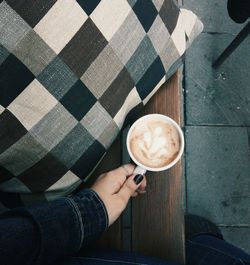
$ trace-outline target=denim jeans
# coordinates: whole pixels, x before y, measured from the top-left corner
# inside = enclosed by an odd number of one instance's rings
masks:
[[[186,242],[186,265],[239,265],[250,264],[250,255],[249,255],[240,249],[230,244],[225,241],[209,235],[200,235]],[[177,263],[175,263],[154,258],[150,257],[143,256],[138,254],[125,252],[119,252],[99,250],[89,250],[84,257],[71,257],[65,260],[58,263],[58,265],[106,265],[110,264],[129,265],[145,264],[150,265],[173,265]]]
[[[0,215],[0,265],[29,265],[33,264],[42,265],[56,264],[60,265],[105,264],[148,264],[171,265],[175,264],[170,262],[148,257],[133,253],[89,250],[84,257],[77,257],[77,252],[83,247],[100,236],[108,226],[108,218],[105,206],[97,194],[94,191],[86,189],[73,196],[64,198],[51,202],[31,207],[25,207],[12,210]],[[186,242],[187,264],[193,265],[218,264],[223,265],[250,264],[250,256],[239,249],[229,244],[224,241],[208,235],[202,235],[194,238]]]
[[[0,265],[12,265],[33,264],[42,265],[53,264],[56,260],[75,254],[83,246],[87,245],[91,241],[96,239],[104,232],[108,225],[108,217],[105,206],[97,194],[92,190],[86,189],[73,196],[63,198],[50,202],[30,207],[17,208],[0,215]]]

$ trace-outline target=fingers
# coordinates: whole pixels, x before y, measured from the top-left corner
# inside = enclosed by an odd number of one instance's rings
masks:
[[[137,191],[137,190],[140,186],[145,178],[143,175],[133,175],[129,177],[125,182],[118,193],[117,194],[123,201],[126,205],[130,197],[134,195]]]
[[[135,166],[131,164],[126,164],[122,166],[106,173],[101,175],[98,179],[93,186],[94,189],[104,193],[110,194],[114,194],[118,192],[125,182],[128,176],[132,175],[134,170]]]
[[[128,177],[132,175],[135,167],[133,164],[127,164],[120,166],[120,167],[109,172],[108,173],[111,182],[112,180],[113,184],[112,186],[114,187],[112,191],[114,193],[118,192],[125,182],[127,178]]]
[[[125,176],[127,177],[132,175],[135,168],[136,167],[132,164],[125,164],[123,165],[118,168],[111,171],[114,175],[120,175]]]
[[[138,196],[138,192],[137,191],[130,197],[134,197],[133,198]]]
[[[140,194],[143,193],[145,193],[145,191],[147,184],[146,178],[145,175],[141,183],[141,184],[137,190]]]
[[[144,174],[143,182],[142,180],[141,184],[136,191],[132,196],[133,197],[137,197],[137,195],[141,194],[145,194],[146,192],[146,187],[147,183],[145,175]]]

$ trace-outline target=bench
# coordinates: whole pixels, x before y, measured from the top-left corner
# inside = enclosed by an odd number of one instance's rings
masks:
[[[184,194],[182,172],[182,163],[180,160],[174,167],[166,171],[160,172],[147,172],[147,193],[132,200],[123,214],[105,233],[101,239],[97,242],[98,247],[115,249],[120,250],[134,251],[145,255],[157,257],[177,262],[181,264],[185,264],[184,227]],[[177,123],[181,124],[181,72],[179,69],[167,82],[166,81],[147,104],[141,116],[151,113],[159,113],[167,115],[174,119]],[[94,178],[105,172],[120,166],[121,164],[129,162],[128,156],[124,147],[124,143],[126,136],[126,130],[117,139],[113,144],[105,157],[93,174]]]

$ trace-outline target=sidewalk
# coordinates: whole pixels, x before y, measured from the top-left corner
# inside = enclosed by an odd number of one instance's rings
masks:
[[[206,217],[219,225],[226,239],[230,242],[244,249],[250,254],[250,47],[250,38],[246,39],[230,57],[216,70],[212,69],[212,63],[241,29],[243,25],[234,23],[228,16],[226,6],[226,1],[216,1],[184,0],[184,7],[191,9],[200,17],[204,24],[204,31],[198,38],[187,53],[185,62],[184,97],[186,147],[186,193],[187,211],[196,214]]]

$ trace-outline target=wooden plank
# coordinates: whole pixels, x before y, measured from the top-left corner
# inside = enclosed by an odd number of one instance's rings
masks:
[[[172,169],[162,172],[156,173],[150,172],[146,173],[148,182],[146,194],[138,197],[132,201],[132,250],[147,255],[154,256],[184,264],[185,259],[184,236],[184,196],[182,188],[182,164],[180,160]],[[148,103],[143,114],[144,115],[151,113],[159,113],[167,115],[174,119],[179,125],[181,121],[180,101],[181,97],[180,93],[179,74],[177,71],[169,81],[165,83]]]

